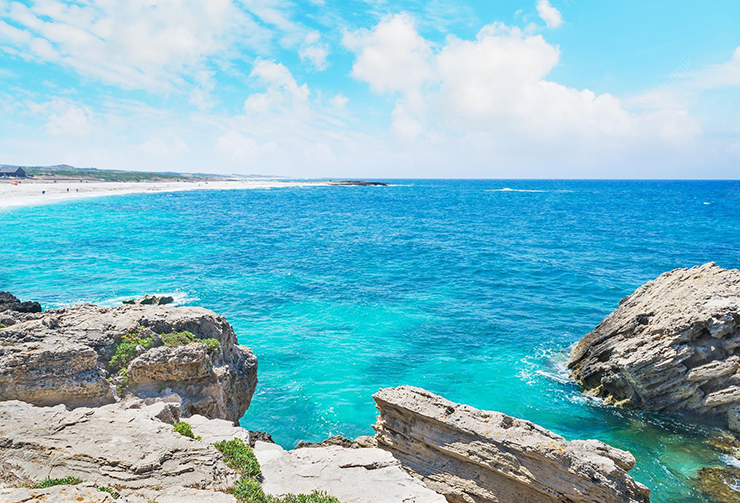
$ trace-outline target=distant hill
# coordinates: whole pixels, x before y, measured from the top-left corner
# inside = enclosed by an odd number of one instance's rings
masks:
[[[40,179],[51,179],[60,180],[75,179],[105,181],[166,181],[199,179],[200,180],[219,180],[241,178],[246,178],[240,175],[225,175],[198,173],[158,172],[153,172],[118,170],[112,170],[93,168],[82,168],[64,164],[48,166],[24,166],[4,164],[0,164],[0,167],[22,167],[27,174]],[[261,175],[249,175],[250,179]]]

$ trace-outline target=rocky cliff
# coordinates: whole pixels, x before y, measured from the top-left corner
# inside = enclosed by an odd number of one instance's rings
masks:
[[[710,262],[700,267],[673,270],[642,286],[620,302],[618,308],[580,341],[573,351],[569,365],[573,376],[589,393],[603,398],[609,403],[669,413],[682,413],[687,416],[713,421],[740,432],[740,271],[723,269]]]
[[[407,468],[423,480],[428,487],[445,496],[450,503],[515,503],[519,502],[536,503],[568,502],[573,503],[636,503],[649,501],[649,490],[626,474],[636,464],[633,455],[594,440],[569,441],[530,422],[516,419],[498,412],[484,411],[455,403],[418,388],[403,386],[380,390],[374,397],[380,413],[375,429],[378,446],[389,451]]]
[[[257,381],[257,360],[250,349],[239,345],[234,331],[225,319],[208,310],[194,307],[169,307],[157,305],[128,305],[112,308],[86,304],[39,312],[21,312],[11,309],[0,313],[0,357],[0,400],[19,400],[38,405],[95,406],[111,403],[129,396],[146,398],[174,392],[182,398],[183,416],[194,414],[237,421],[249,406]]]

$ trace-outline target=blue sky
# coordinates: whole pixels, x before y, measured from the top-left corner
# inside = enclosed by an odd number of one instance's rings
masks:
[[[366,1],[140,0],[0,1],[0,162],[32,165],[64,163],[101,168],[273,174],[306,177],[647,178],[738,178],[740,174],[740,2],[732,0],[705,2],[597,2],[578,0],[478,1]]]

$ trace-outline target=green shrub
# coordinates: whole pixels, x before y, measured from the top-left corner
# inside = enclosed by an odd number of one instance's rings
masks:
[[[212,338],[208,338],[206,339],[202,339],[201,342],[207,346],[211,352],[213,352],[220,351],[221,347],[221,343],[216,339]]]
[[[0,329],[8,328],[7,327],[7,325],[0,323]]]
[[[243,477],[234,485],[233,494],[240,503],[272,503],[273,498],[265,494],[262,489],[260,482],[253,478],[247,477]]]
[[[175,347],[184,346],[191,343],[196,341],[195,335],[190,332],[186,331],[182,331],[180,332],[173,332],[160,335],[162,339],[164,345],[168,347]]]
[[[98,490],[110,494],[113,499],[118,499],[120,496],[120,494],[114,490],[110,488],[103,486],[95,486]]]
[[[252,449],[240,439],[235,438],[231,440],[218,442],[214,444],[217,450],[223,454],[227,465],[244,476],[257,479],[261,476],[261,469],[258,461]]]
[[[70,477],[60,478],[52,478],[48,477],[36,486],[37,488],[42,489],[60,485],[76,485],[82,483],[82,480],[76,477]]]
[[[122,336],[121,340],[114,348],[114,353],[108,365],[109,370],[116,372],[127,367],[132,360],[137,356],[136,348],[140,345],[146,349],[150,349],[153,344],[153,337],[149,336],[144,338],[141,337],[139,332],[144,327],[140,327],[134,331],[128,332]]]
[[[180,434],[186,437],[193,439],[199,440],[202,438],[199,436],[195,436],[190,425],[186,422],[182,422],[174,423],[174,430]]]
[[[300,494],[296,495],[292,494],[285,495],[277,500],[281,503],[341,503],[337,498],[333,497],[322,491],[315,491],[307,495],[305,494]]]

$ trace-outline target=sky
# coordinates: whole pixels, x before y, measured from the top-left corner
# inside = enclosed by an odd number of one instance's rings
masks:
[[[296,177],[455,178],[740,178],[740,3],[736,0],[691,1],[479,0],[305,0],[75,0],[0,1],[0,163],[27,165],[65,164],[112,169],[279,175]]]

